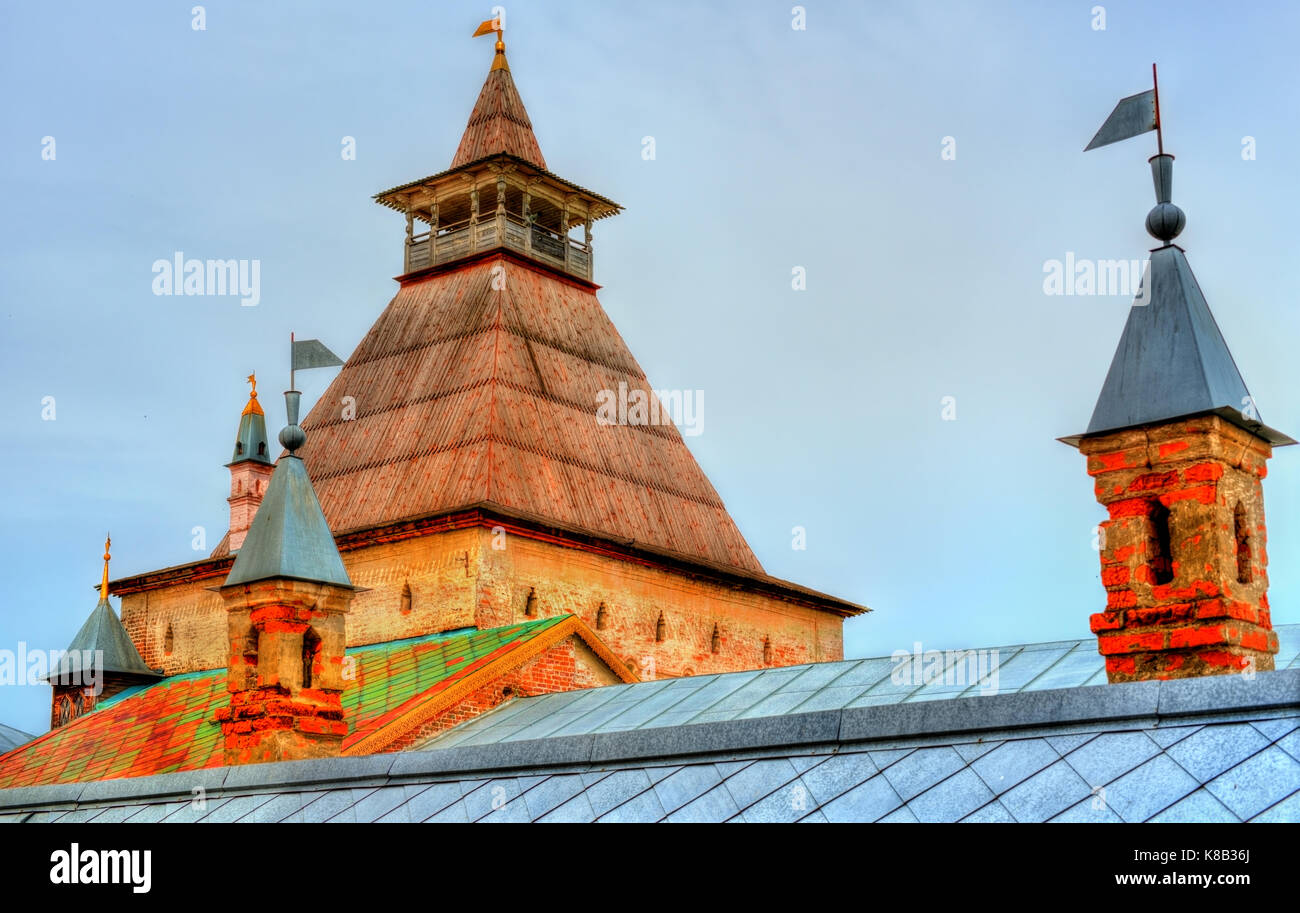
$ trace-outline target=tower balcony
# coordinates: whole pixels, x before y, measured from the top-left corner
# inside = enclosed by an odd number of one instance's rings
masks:
[[[618,214],[621,205],[561,178],[512,154],[502,153],[376,194],[376,201],[405,215],[404,273],[409,273],[445,264],[489,250],[504,248],[588,282],[593,280],[592,228],[595,221]]]
[[[507,211],[477,218],[472,217],[450,224],[440,224],[420,233],[411,232],[405,246],[404,272],[408,273],[454,261],[479,252],[499,248],[506,248],[585,280],[592,281],[592,248],[588,234],[585,240],[580,240],[548,228],[518,212]]]

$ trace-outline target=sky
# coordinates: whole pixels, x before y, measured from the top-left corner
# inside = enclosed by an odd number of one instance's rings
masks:
[[[845,625],[846,657],[1089,637],[1088,616],[1105,606],[1092,530],[1103,518],[1080,454],[1055,439],[1085,430],[1131,304],[1131,295],[1048,295],[1043,282],[1051,260],[1139,260],[1155,243],[1145,234],[1154,134],[1084,154],[1082,150],[1119,98],[1147,89],[1158,61],[1166,150],[1175,154],[1174,201],[1188,213],[1182,244],[1266,424],[1300,435],[1300,316],[1293,256],[1300,93],[1293,56],[1300,6],[1280,3],[790,2],[596,4],[587,0],[520,0],[506,5],[509,62],[551,171],[622,203],[627,211],[594,227],[595,270],[601,301],[655,388],[703,392],[702,434],[685,438],[767,572],[873,608]],[[226,531],[229,454],[252,370],[268,392],[284,388],[289,333],[319,338],[345,358],[397,290],[404,222],[371,195],[447,168],[492,58],[492,39],[469,37],[492,5],[438,2],[206,3],[200,24],[191,3],[0,5],[0,180],[5,203],[0,221],[0,428],[0,568],[5,584],[0,650],[65,648],[94,607],[105,532],[112,532],[115,577],[198,560]],[[1265,486],[1274,623],[1300,623],[1300,465],[1292,448],[1278,450]],[[261,297],[155,295],[153,263],[176,256],[258,261]],[[0,721],[33,733],[49,728],[48,687],[0,687]],[[300,374],[306,413],[334,372]],[[264,397],[272,433],[283,421],[279,397]]]

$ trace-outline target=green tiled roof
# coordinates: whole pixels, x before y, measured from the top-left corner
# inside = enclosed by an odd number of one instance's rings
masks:
[[[0,756],[0,788],[149,775],[219,766],[225,762],[220,729],[213,719],[216,710],[229,704],[225,668],[170,677],[160,682],[133,687],[103,702],[88,715]],[[343,693],[343,704],[350,731],[344,749],[383,728],[408,710],[572,617],[566,615],[494,629],[439,634],[349,649],[346,654],[355,660],[355,675]]]

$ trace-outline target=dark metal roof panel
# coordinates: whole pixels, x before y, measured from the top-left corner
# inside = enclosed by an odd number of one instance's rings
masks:
[[[301,458],[288,454],[280,459],[269,483],[263,500],[226,581],[226,586],[276,578],[296,579],[349,587],[351,583]]]
[[[160,674],[146,665],[117,615],[106,599],[101,598],[95,609],[74,638],[56,670],[52,670],[51,678],[56,678],[61,674],[69,674],[79,669],[80,658],[88,653],[97,658],[95,665],[100,671],[122,673],[151,678],[161,678]],[[76,659],[70,659],[75,653]]]
[[[1253,401],[1181,248],[1170,245],[1153,251],[1140,295],[1132,308],[1086,433],[1091,435],[1204,413],[1216,412],[1277,444],[1292,443],[1291,439],[1249,416]],[[1149,288],[1149,300],[1141,303]]]

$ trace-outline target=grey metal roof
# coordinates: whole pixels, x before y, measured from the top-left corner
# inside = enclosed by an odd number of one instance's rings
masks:
[[[102,671],[128,674],[150,679],[162,678],[161,674],[146,665],[113,608],[105,598],[101,598],[96,607],[68,647],[57,668],[51,671],[50,680],[83,671],[82,658],[90,655],[95,667]]]
[[[230,465],[246,461],[261,462],[269,465],[274,463],[271,457],[264,416],[262,413],[245,411],[241,416],[236,442]]]
[[[1296,443],[1291,438],[1242,413],[1248,404],[1253,402],[1182,250],[1173,244],[1154,250],[1142,285],[1151,292],[1147,303],[1133,305],[1086,433],[1093,435],[1212,411],[1276,444]],[[1078,436],[1063,440],[1077,444]]]
[[[1260,673],[1251,680],[1234,676],[1019,692],[965,700],[924,701],[616,732],[347,758],[215,768],[154,777],[0,790],[0,821],[118,822],[697,821],[903,822],[922,821],[1300,821],[1300,669]]]
[[[0,724],[0,755],[35,738],[35,736],[4,724]]]
[[[225,582],[226,586],[270,579],[289,578],[349,587],[351,583],[301,458],[290,453],[280,457],[247,535]]]
[[[958,681],[954,665],[958,650],[945,655],[945,676],[927,684],[894,682],[895,661],[885,657],[655,681],[544,695],[508,703],[431,739],[424,747],[440,748],[624,731],[747,719],[817,711],[979,697],[994,686],[992,673],[976,681]],[[991,648],[998,657],[995,694],[1004,694],[1106,684],[1104,665],[1095,637],[1079,640]],[[1300,668],[1300,625],[1278,626],[1280,652],[1275,658],[1276,669]]]

